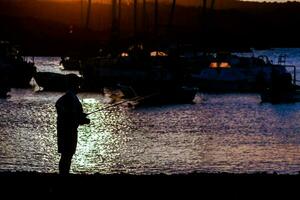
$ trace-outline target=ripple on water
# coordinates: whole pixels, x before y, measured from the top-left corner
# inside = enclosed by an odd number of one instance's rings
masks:
[[[135,174],[171,173],[186,173],[194,171],[203,172],[250,172],[261,171],[285,173],[298,173],[300,164],[300,120],[300,104],[273,105],[269,104],[260,104],[259,97],[253,94],[235,94],[227,95],[199,94],[197,105],[177,105],[152,108],[143,108],[132,110],[121,106],[99,112],[89,116],[91,120],[91,125],[79,127],[79,137],[77,151],[73,159],[72,168],[73,173],[116,173],[123,172]],[[57,172],[58,158],[56,140],[56,113],[54,104],[63,93],[33,93],[29,90],[13,90],[11,99],[5,100],[0,100],[0,132],[0,170],[15,170],[49,172]],[[103,96],[95,94],[79,94],[86,113],[105,107],[107,103]]]

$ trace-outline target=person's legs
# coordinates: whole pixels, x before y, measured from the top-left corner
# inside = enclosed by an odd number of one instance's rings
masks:
[[[59,162],[59,173],[63,175],[69,174],[69,172],[70,168],[73,155],[74,154],[66,153],[62,153],[61,156],[61,158]]]

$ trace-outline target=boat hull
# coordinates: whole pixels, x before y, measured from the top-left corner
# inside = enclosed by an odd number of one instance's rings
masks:
[[[194,89],[196,88],[190,88],[180,87],[178,88],[174,88],[167,90],[160,91],[156,93],[153,93],[147,96],[144,97],[146,98],[141,98],[138,102],[137,106],[153,106],[171,104],[191,104],[195,103],[193,101],[198,90]]]
[[[55,73],[47,72],[37,72],[34,77],[35,80],[39,88],[40,87],[41,87],[43,91],[66,91],[68,88],[70,81],[71,81],[75,80],[79,85],[81,81],[81,78],[74,74],[71,74],[67,75]]]
[[[261,102],[264,103],[268,102],[271,103],[275,104],[286,103],[293,103],[300,102],[300,90],[288,91],[277,92],[273,92],[270,90],[266,90],[260,94],[261,98]]]

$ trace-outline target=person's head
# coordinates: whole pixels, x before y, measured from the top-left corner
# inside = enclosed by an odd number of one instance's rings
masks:
[[[67,86],[67,90],[71,90],[76,93],[78,93],[80,89],[80,79],[77,75],[73,74],[69,74],[68,73],[66,82]]]

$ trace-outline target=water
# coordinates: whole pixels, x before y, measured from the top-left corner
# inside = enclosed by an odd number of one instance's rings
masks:
[[[79,127],[79,137],[77,151],[73,158],[71,173],[99,173],[108,174],[121,172],[133,174],[152,174],[163,173],[170,174],[196,172],[224,172],[241,173],[262,172],[291,174],[298,173],[300,169],[300,103],[276,105],[268,104],[260,104],[260,97],[256,94],[227,94],[219,95],[199,93],[195,99],[196,105],[177,105],[148,108],[132,109],[122,106],[94,114],[90,116],[91,124]],[[63,93],[49,92],[32,93],[32,90],[12,89],[10,99],[0,99],[0,171],[21,171],[58,172],[59,155],[57,151],[56,136],[56,114],[54,104]],[[86,113],[107,106],[108,98],[99,94],[84,93],[79,95]],[[58,70],[59,58],[36,58],[40,70],[44,70],[51,65],[52,70]],[[293,57],[295,61],[300,62],[300,57]],[[295,49],[284,51],[290,53]],[[266,53],[272,54],[274,52],[270,51]]]

